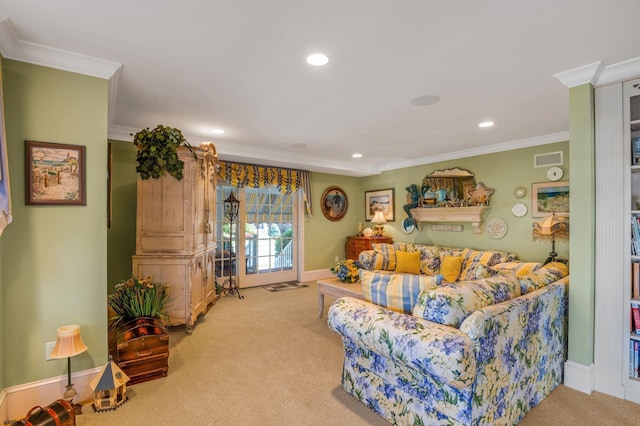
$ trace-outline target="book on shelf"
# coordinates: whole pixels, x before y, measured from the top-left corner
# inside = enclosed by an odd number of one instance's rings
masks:
[[[635,165],[639,165],[640,163],[640,138],[633,138],[632,141],[632,150],[633,154],[632,159],[632,164]]]
[[[633,325],[634,323],[633,329],[635,333],[640,335],[640,302],[636,302],[632,301],[631,304],[631,310],[633,321]]]
[[[640,299],[640,263],[636,262],[632,262],[632,299]]]
[[[639,378],[640,376],[639,367],[640,369],[640,351],[639,346],[640,348],[640,343],[636,340],[630,340],[629,357],[629,373],[630,377],[635,378]]]

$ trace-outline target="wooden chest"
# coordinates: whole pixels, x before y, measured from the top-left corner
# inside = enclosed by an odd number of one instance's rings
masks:
[[[115,360],[118,365],[130,378],[129,385],[139,383],[166,376],[168,372],[169,346],[169,336],[166,329],[159,320],[150,318],[139,318],[117,327],[117,356]]]
[[[354,236],[348,236],[346,246],[346,255],[347,259],[358,260],[359,254],[363,251],[372,249],[372,244],[385,243],[392,243],[393,241],[391,237],[376,237]]]

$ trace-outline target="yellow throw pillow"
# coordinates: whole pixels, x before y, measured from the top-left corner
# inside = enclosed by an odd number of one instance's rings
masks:
[[[420,252],[410,252],[396,251],[396,267],[395,272],[401,273],[420,274]]]
[[[462,256],[442,256],[441,259],[440,273],[443,277],[444,281],[452,283],[457,280],[460,273],[462,261]]]

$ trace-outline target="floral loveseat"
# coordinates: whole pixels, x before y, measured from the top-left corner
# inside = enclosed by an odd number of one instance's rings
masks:
[[[439,425],[515,424],[562,381],[566,349],[567,298],[569,278],[567,268],[563,263],[538,264],[515,261],[515,256],[507,253],[429,246],[430,255],[447,256],[465,253],[468,262],[461,262],[460,268],[481,277],[448,282],[440,273],[440,260],[422,258],[421,265],[431,264],[431,275],[391,271],[361,271],[364,299],[342,298],[329,308],[328,320],[330,327],[342,336],[345,353],[342,381],[345,390],[394,424]],[[376,252],[392,250],[398,252],[423,252],[425,246],[400,245],[393,247],[377,247]],[[372,253],[365,253],[360,261],[371,268],[366,258]],[[407,313],[407,298],[416,301]],[[388,290],[399,285],[404,290]],[[400,293],[403,297],[386,297]]]

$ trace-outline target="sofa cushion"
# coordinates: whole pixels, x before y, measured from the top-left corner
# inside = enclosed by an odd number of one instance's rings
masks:
[[[551,262],[528,274],[524,275],[518,277],[520,283],[522,295],[546,286],[551,283],[560,279],[568,275],[569,271],[567,266],[560,262]]]
[[[460,256],[443,255],[441,257],[440,274],[445,282],[451,283],[457,281],[460,274],[461,267],[462,261],[462,257]]]
[[[395,271],[399,273],[420,274],[420,252],[412,252],[396,251],[396,267]]]
[[[412,246],[412,250],[420,253],[420,273],[428,275],[435,275],[440,273],[440,247],[436,246],[431,246],[416,244]]]
[[[375,261],[374,269],[394,271],[396,267],[396,250],[393,244],[385,243],[373,243],[372,248],[377,254]]]
[[[517,256],[512,253],[490,250],[477,250],[465,248],[462,253],[462,265],[459,280],[473,280],[488,275],[488,268],[493,265],[507,261],[504,259],[514,260]]]
[[[514,274],[519,277],[530,273],[535,271],[542,266],[541,263],[535,262],[519,262],[503,262],[489,267],[490,272],[495,275],[510,275]]]
[[[418,296],[423,290],[436,287],[435,278],[431,276],[408,274],[393,273],[389,274],[382,274],[361,269],[360,274],[364,300],[397,312],[410,314]]]
[[[413,309],[412,315],[442,324],[457,327],[463,322],[466,317],[478,309],[508,300],[521,295],[521,287],[517,277],[513,276],[497,276],[474,281],[462,281],[448,285],[422,291]]]

